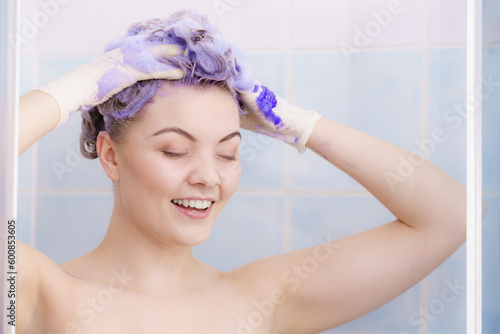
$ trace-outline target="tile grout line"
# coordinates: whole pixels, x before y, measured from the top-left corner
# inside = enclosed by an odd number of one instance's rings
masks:
[[[486,196],[500,196],[500,190],[485,190],[487,191],[483,191],[483,195]]]
[[[425,8],[424,15],[424,43],[423,47],[424,61],[424,68],[423,97],[424,101],[423,105],[424,139],[426,139],[429,135],[429,43],[429,0],[426,0],[424,3]],[[427,300],[428,277],[425,277],[422,282],[421,291],[421,307],[425,307]],[[427,320],[426,321],[426,325],[423,330],[423,334],[427,334]],[[429,153],[427,149],[426,149],[424,153],[427,160]]]
[[[234,194],[241,195],[283,195],[287,193],[291,195],[318,196],[345,196],[368,197],[374,196],[365,190],[353,191],[346,190],[332,191],[308,190],[262,189],[257,189],[255,190],[239,190]],[[69,195],[73,194],[112,194],[112,188],[38,188],[38,194],[51,195],[65,194]],[[22,193],[29,193],[32,189],[20,187],[19,190]],[[498,192],[492,192],[493,196]]]
[[[285,190],[263,189],[261,190],[240,190],[236,191],[235,195],[283,195],[287,193],[291,195],[316,196],[340,196],[363,197],[369,197],[374,196],[367,191],[360,190],[356,191],[343,190],[335,191],[302,190]],[[65,194],[69,195],[73,194],[112,194],[112,188],[56,188],[52,189],[48,188],[37,188],[37,194],[50,195],[56,195]],[[500,190],[489,190],[484,192],[484,196],[500,196]],[[25,194],[31,194],[33,191],[33,187],[19,187],[19,192]]]
[[[342,48],[332,47],[290,47],[288,48],[245,48],[246,53],[281,53],[290,51],[297,52],[342,52]],[[465,48],[466,44],[435,44],[431,45],[427,44],[414,44],[412,45],[407,45],[401,46],[393,45],[389,46],[367,47],[362,50],[365,51],[383,51],[406,50],[416,50],[421,49],[424,47],[444,49]],[[75,51],[73,52],[61,52],[45,53],[39,57],[44,58],[59,58],[63,59],[72,58],[89,58],[93,59],[101,55],[102,51],[93,51],[84,53]],[[485,43],[484,46],[493,47],[499,47],[500,44],[496,43]]]
[[[289,145],[285,145],[285,153],[284,162],[285,172],[285,209],[284,233],[283,238],[283,251],[288,253],[291,249],[291,208],[290,185],[290,170],[291,166],[290,163],[291,153]],[[292,48],[292,24],[293,2],[289,2],[288,13],[288,44],[286,53],[285,94],[286,101],[290,101],[291,97],[292,64],[291,60],[292,56],[291,52]]]
[[[30,245],[36,249],[36,230],[37,204],[38,190],[37,186],[38,182],[37,178],[38,172],[37,174],[38,162],[38,143],[33,144],[33,162],[31,171],[32,175],[32,184],[30,194],[31,202],[30,209],[31,207],[30,232]]]
[[[111,188],[107,189],[103,188],[60,188],[37,188],[38,195],[42,194],[43,195],[68,195],[66,196],[75,195],[89,195],[108,194],[112,195],[113,193]]]
[[[32,147],[33,151],[33,155],[32,168],[31,172],[32,174],[31,197],[30,195],[31,200],[30,235],[30,245],[34,248],[36,248],[37,215],[38,199],[38,159],[39,147],[38,142],[35,142]],[[37,35],[34,40],[35,46],[35,52],[34,59],[35,63],[34,76],[34,82],[36,88],[40,85],[40,65],[39,42],[39,35]],[[40,6],[38,2],[38,10]]]
[[[334,191],[305,190],[280,190],[265,189],[261,190],[240,190],[235,193],[241,195],[282,195],[286,193],[293,195],[316,196],[345,196],[368,197],[372,197],[373,195],[367,191],[363,190],[355,191],[344,190]]]

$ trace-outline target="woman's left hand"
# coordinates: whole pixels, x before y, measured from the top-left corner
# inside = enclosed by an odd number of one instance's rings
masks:
[[[250,89],[248,84],[236,89],[244,103],[243,110],[249,112],[243,118],[241,127],[248,130],[282,140],[294,147],[302,154],[305,150],[305,146],[311,134],[315,124],[322,116],[313,111],[300,108],[295,106],[276,95],[270,90],[259,82],[255,80]]]

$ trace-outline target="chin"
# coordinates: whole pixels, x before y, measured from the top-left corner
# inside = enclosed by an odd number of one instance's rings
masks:
[[[184,225],[178,229],[176,235],[175,239],[175,243],[179,245],[192,247],[197,246],[202,244],[209,238],[213,224],[213,223],[204,222],[203,224],[198,225],[194,224]]]
[[[209,234],[208,232],[208,234],[199,236],[197,235],[188,236],[186,235],[181,237],[176,240],[176,244],[180,246],[192,247],[201,245],[202,244],[207,240],[208,240]]]

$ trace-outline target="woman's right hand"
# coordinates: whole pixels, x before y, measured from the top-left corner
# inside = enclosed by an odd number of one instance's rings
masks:
[[[177,80],[183,78],[183,71],[169,64],[167,60],[183,53],[185,49],[182,45],[176,44],[161,32],[153,35],[138,30],[136,34],[129,34],[113,42],[114,46],[119,45],[119,47],[108,47],[108,51],[100,57],[62,77],[47,83],[36,89],[52,96],[59,105],[61,114],[58,126],[67,122],[73,112],[88,110],[104,102],[115,94],[141,80],[161,79]]]

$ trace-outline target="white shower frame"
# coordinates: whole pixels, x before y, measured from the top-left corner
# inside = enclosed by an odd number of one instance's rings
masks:
[[[466,255],[466,285],[467,293],[466,320],[467,334],[482,334],[482,219],[483,211],[482,188],[482,58],[482,0],[467,0],[467,112],[467,134],[466,138],[467,160],[466,172],[467,186],[467,232]]]
[[[8,324],[7,318],[5,313],[7,304],[12,300],[7,294],[9,287],[6,283],[7,275],[11,276],[13,272],[17,273],[17,256],[15,256],[16,265],[13,270],[7,267],[7,246],[6,242],[8,233],[8,221],[15,221],[15,234],[17,238],[17,220],[18,158],[18,114],[19,88],[19,41],[13,36],[18,36],[19,26],[20,4],[19,0],[4,0],[1,5],[3,14],[7,14],[7,22],[8,26],[7,31],[7,50],[1,50],[7,54],[7,80],[6,91],[4,95],[6,98],[0,102],[0,113],[1,117],[0,126],[3,142],[1,143],[0,158],[4,165],[4,175],[0,175],[0,184],[5,185],[5,189],[0,190],[4,192],[4,202],[0,203],[1,217],[0,228],[0,242],[1,246],[0,255],[2,257],[0,261],[2,272],[0,276],[2,280],[1,288],[2,296],[0,297],[2,309],[0,313],[2,317],[0,322],[2,331],[1,333],[8,334],[15,334],[15,327]]]

